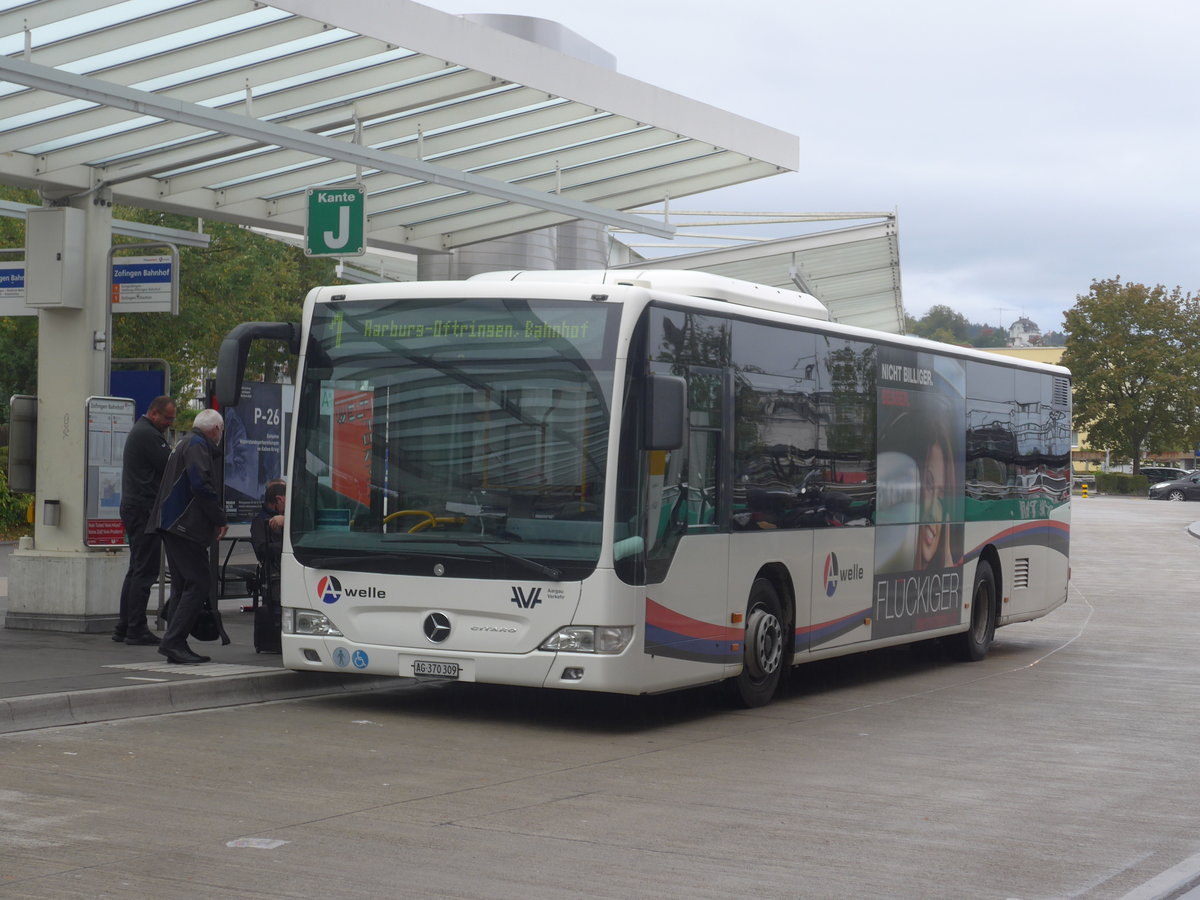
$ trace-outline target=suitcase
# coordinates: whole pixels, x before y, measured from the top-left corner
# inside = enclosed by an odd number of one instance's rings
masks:
[[[276,581],[265,589],[254,611],[253,641],[256,653],[281,653],[281,608],[279,600],[279,585]]]

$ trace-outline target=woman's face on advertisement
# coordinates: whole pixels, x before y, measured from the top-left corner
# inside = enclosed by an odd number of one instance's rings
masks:
[[[945,516],[944,503],[946,487],[946,459],[943,449],[938,443],[931,447],[926,459],[921,479],[921,518],[923,523],[920,529],[920,550],[921,558],[927,561],[934,557],[940,540]]]

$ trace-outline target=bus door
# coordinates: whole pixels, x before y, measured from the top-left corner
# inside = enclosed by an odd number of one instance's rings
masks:
[[[688,387],[688,426],[683,447],[673,451],[650,451],[645,509],[658,524],[651,532],[647,554],[652,572],[656,562],[669,562],[663,578],[651,578],[647,588],[647,652],[653,655],[721,664],[727,663],[733,640],[727,617],[725,587],[728,567],[729,537],[723,512],[727,505],[721,482],[727,399],[726,375],[722,370],[690,365],[685,373]]]

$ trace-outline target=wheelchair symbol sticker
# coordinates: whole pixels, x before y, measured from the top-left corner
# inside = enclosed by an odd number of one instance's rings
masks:
[[[363,650],[355,650],[352,656],[351,660],[354,666],[359,669],[363,669],[367,668],[369,661],[368,655]]]

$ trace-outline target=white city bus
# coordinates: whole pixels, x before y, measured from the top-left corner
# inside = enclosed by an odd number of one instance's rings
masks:
[[[1067,370],[959,347],[834,324],[812,296],[694,272],[509,272],[460,281],[320,287],[308,294],[302,327],[248,322],[225,339],[218,374],[218,398],[226,404],[240,396],[241,369],[251,340],[286,339],[300,352],[289,460],[290,483],[282,584],[284,664],[289,668],[640,694],[726,680],[747,706],[768,703],[790,665],[890,645],[939,638],[964,659],[982,659],[998,626],[1042,616],[1066,601],[1068,579],[1070,378]]]

